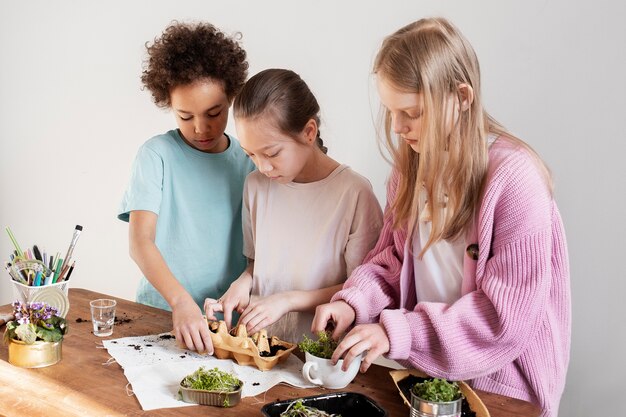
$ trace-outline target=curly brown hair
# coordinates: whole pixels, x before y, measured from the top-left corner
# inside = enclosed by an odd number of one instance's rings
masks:
[[[181,23],[173,21],[164,31],[160,37],[156,38],[152,44],[146,43],[148,58],[144,63],[144,69],[142,73],[141,80],[144,85],[152,94],[155,104],[160,107],[167,107],[171,106],[170,95],[171,90],[177,86],[189,84],[198,80],[209,78],[223,83],[224,92],[231,101],[242,87],[247,76],[248,64],[246,60],[246,53],[239,45],[236,39],[229,37],[209,23]]]

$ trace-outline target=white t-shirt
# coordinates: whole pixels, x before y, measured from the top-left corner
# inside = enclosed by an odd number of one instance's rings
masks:
[[[451,304],[458,300],[461,296],[461,288],[463,277],[464,267],[463,263],[465,251],[465,239],[463,233],[456,240],[441,240],[432,245],[425,253],[421,260],[417,257],[429,239],[432,226],[429,219],[420,219],[418,229],[413,238],[412,247],[414,258],[414,274],[417,302],[439,302]],[[419,202],[420,213],[428,212],[425,190],[421,189]],[[497,138],[497,135],[490,133],[487,137],[487,142],[490,147]]]
[[[382,211],[368,180],[344,165],[340,165],[326,178],[317,182],[280,184],[255,171],[248,176],[244,187],[243,210],[244,255],[255,260],[254,267],[252,294],[264,296],[291,290],[314,290],[343,283],[354,268],[359,265],[377,241],[382,224]],[[299,342],[304,334],[309,335],[314,313],[291,312],[267,328],[269,334],[291,342]]]
[[[463,264],[465,240],[463,235],[454,240],[441,240],[432,245],[424,254],[421,260],[417,257],[429,239],[431,231],[431,221],[420,221],[418,229],[414,235],[413,244],[415,288],[418,302],[438,302],[452,304],[461,297],[461,285],[463,277]]]

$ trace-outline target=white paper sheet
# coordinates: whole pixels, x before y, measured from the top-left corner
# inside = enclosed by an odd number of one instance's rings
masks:
[[[238,365],[231,360],[220,360],[212,356],[202,355],[179,348],[169,334],[134,337],[129,337],[103,341],[104,346],[112,357],[124,368],[124,372],[143,410],[193,405],[178,400],[178,388],[181,380],[202,366],[209,368],[217,367],[221,370],[231,372],[244,382],[242,397],[257,396],[277,384],[285,383],[298,387],[313,387],[301,376],[302,362],[293,354],[283,363],[268,371],[260,371],[255,367]]]

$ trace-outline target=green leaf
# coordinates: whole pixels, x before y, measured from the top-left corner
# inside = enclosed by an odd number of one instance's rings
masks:
[[[61,334],[60,330],[56,329],[46,329],[38,326],[36,334],[38,338],[46,342],[57,342],[61,340],[63,335]]]
[[[6,324],[6,328],[4,334],[4,340],[5,344],[9,344],[10,340],[15,339],[17,338],[16,331],[17,325],[15,321],[10,321]]]
[[[37,340],[36,327],[31,323],[27,324],[21,324],[17,327],[16,332],[17,338],[27,344],[32,344]]]
[[[67,334],[68,328],[67,324],[66,319],[63,318],[58,316],[54,316],[47,320],[47,322],[53,324],[54,328],[62,334],[62,335]]]

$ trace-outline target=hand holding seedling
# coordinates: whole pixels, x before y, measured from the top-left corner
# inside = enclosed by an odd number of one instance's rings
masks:
[[[334,326],[334,330],[332,332],[332,338],[338,340],[352,324],[355,320],[356,314],[350,305],[343,301],[334,302],[320,305],[316,308],[311,330],[315,334],[325,331],[330,327]]]
[[[343,361],[342,370],[346,371],[353,360],[364,352],[366,352],[362,360],[360,368],[360,372],[366,372],[369,367],[375,359],[389,351],[390,347],[388,338],[384,328],[381,323],[366,324],[358,325],[349,332],[338,345],[331,358],[332,363],[336,364],[339,359],[343,357]]]
[[[289,298],[287,293],[279,293],[264,297],[253,296],[248,305],[243,312],[238,323],[246,325],[247,332],[251,334],[261,330],[274,323],[291,310],[289,302],[285,300]]]
[[[232,314],[234,310],[240,313],[249,305],[250,299],[250,294],[252,283],[252,275],[247,269],[239,278],[232,283],[227,291],[217,300],[210,298],[205,299],[204,307],[206,318],[216,322],[215,312],[223,312],[224,316],[224,320],[229,330],[232,328]]]

